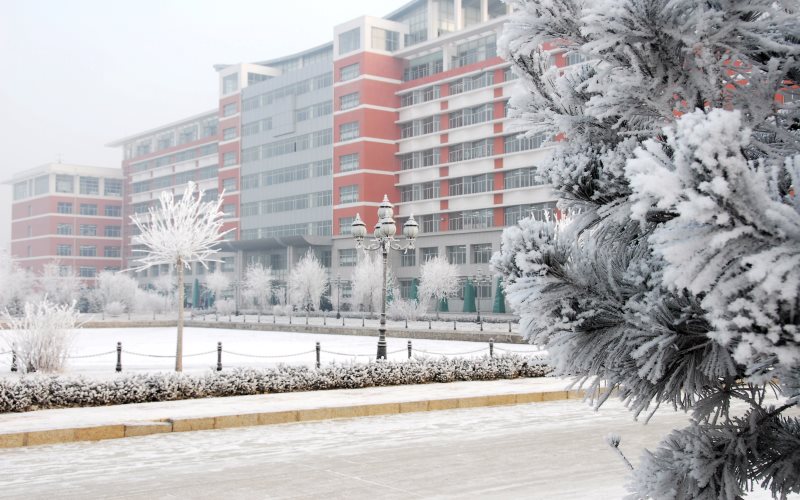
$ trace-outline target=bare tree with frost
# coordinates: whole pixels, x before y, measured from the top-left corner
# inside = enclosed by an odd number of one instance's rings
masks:
[[[419,295],[423,303],[433,299],[437,319],[439,319],[439,305],[441,301],[448,299],[457,295],[461,286],[459,277],[460,271],[457,265],[449,263],[445,257],[437,256],[422,264],[420,271],[420,278]]]
[[[317,258],[315,254],[309,249],[305,255],[298,261],[291,271],[288,279],[289,295],[292,303],[306,310],[307,314],[312,310],[319,310],[321,299],[327,288],[327,277],[325,269]]]
[[[692,424],[667,436],[654,451],[644,453],[629,485],[633,498],[738,498],[759,485],[781,498],[800,489],[800,421],[786,411],[797,408],[800,398],[800,206],[796,190],[800,179],[800,98],[800,13],[796,2],[763,0],[715,2],[680,0],[514,0],[512,17],[499,44],[520,78],[510,112],[525,133],[567,139],[551,143],[552,155],[538,171],[561,195],[562,220],[542,223],[527,218],[504,232],[502,248],[492,264],[506,278],[508,298],[521,317],[521,327],[531,341],[546,346],[559,373],[582,375],[582,381],[598,391],[598,407],[617,389],[635,415],[652,416],[661,404],[693,412]],[[554,52],[563,52],[580,63],[558,69],[549,64]],[[746,404],[744,413],[731,409],[735,401]],[[780,395],[777,403],[767,397],[772,389]]]
[[[33,295],[34,277],[28,270],[22,269],[14,263],[6,250],[0,249],[0,289],[0,310],[7,311],[12,314],[20,314],[23,310],[25,302]]]
[[[138,284],[136,280],[124,272],[119,272],[103,271],[98,275],[97,282],[97,290],[102,302],[102,306],[107,313],[116,312],[116,308],[122,308],[120,312],[125,311],[130,311],[133,309],[136,295],[138,288]],[[109,307],[112,311],[108,311]]]
[[[41,297],[47,297],[47,301],[57,304],[72,304],[77,298],[81,289],[81,282],[75,273],[71,266],[67,267],[62,267],[60,261],[56,260],[44,265],[41,272],[36,278],[36,288]]]
[[[375,311],[380,311],[381,305],[383,298],[383,288],[381,282],[383,278],[383,261],[380,255],[365,251],[361,251],[351,279],[353,283],[352,292],[352,303],[361,305],[363,308],[371,313]],[[392,290],[395,281],[390,269],[387,269],[387,290]]]
[[[255,263],[248,266],[245,273],[243,292],[244,296],[254,301],[258,307],[262,313],[269,303],[272,293],[272,288],[274,280],[271,266],[266,267],[259,263]]]
[[[222,293],[229,288],[231,284],[231,279],[219,270],[214,271],[216,272],[211,273],[206,276],[205,285],[214,299],[215,303],[222,300]]]
[[[130,218],[141,232],[133,238],[133,245],[142,245],[144,255],[137,260],[139,264],[133,270],[143,270],[153,266],[166,264],[175,266],[177,273],[178,305],[178,320],[175,370],[182,372],[184,307],[184,269],[190,269],[193,262],[199,263],[205,267],[219,251],[217,246],[226,232],[221,231],[223,222],[223,214],[221,208],[224,192],[214,201],[203,201],[204,190],[199,190],[195,183],[189,182],[181,198],[177,202],[170,191],[161,192],[159,208],[151,207],[147,216],[142,218],[138,213]]]

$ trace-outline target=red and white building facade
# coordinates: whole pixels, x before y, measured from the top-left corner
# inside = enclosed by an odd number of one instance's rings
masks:
[[[121,169],[52,163],[43,165],[20,173],[7,182],[13,188],[11,253],[13,260],[20,266],[38,275],[45,265],[57,261],[62,275],[74,274],[89,286],[93,285],[98,274],[103,271],[120,271],[122,264],[122,234],[123,178]]]

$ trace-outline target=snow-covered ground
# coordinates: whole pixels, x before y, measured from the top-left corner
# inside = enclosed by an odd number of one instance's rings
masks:
[[[316,360],[315,343],[321,342],[321,363],[340,362],[368,362],[375,359],[377,347],[377,331],[370,336],[358,336],[199,328],[186,328],[184,332],[184,372],[200,372],[214,368],[217,360],[217,341],[223,344],[223,368],[242,367],[273,367],[281,363],[286,364],[313,366]],[[121,341],[123,350],[122,359],[123,372],[170,371],[174,366],[176,327],[151,328],[83,329],[77,332],[68,364],[67,372],[95,375],[113,374],[116,362],[116,344]],[[412,355],[427,356],[483,356],[489,353],[489,343],[412,339]],[[407,339],[387,338],[390,360],[407,360]],[[531,354],[539,352],[535,346],[514,344],[494,344],[497,355],[509,352]],[[0,376],[15,376],[10,373],[11,354],[0,355]]]
[[[596,413],[579,400],[504,407],[466,409],[234,429],[170,434],[107,441],[0,450],[0,498],[60,499],[97,498],[288,498],[407,499],[411,498],[494,499],[621,499],[628,470],[606,444],[603,437],[612,431],[622,436],[621,448],[635,466],[644,447],[653,447],[669,430],[687,425],[688,416],[662,409],[648,425],[637,423],[616,399]],[[746,498],[770,498],[760,491]]]

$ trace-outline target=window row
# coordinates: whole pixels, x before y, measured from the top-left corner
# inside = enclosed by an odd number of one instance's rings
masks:
[[[303,236],[307,235],[324,236],[330,236],[332,224],[330,220],[315,222],[294,224],[248,229],[241,230],[242,240],[248,240],[274,238],[293,236]]]
[[[427,117],[399,124],[401,134],[401,138],[406,138],[433,133],[439,131],[440,120],[438,115],[436,115]]]
[[[146,155],[166,149],[198,140],[212,137],[216,135],[218,130],[218,119],[215,117],[193,123],[179,126],[175,129],[160,133],[152,137],[140,139],[134,143],[127,143],[125,146],[125,158],[128,159]],[[236,109],[235,103],[229,106],[233,106],[234,113]],[[222,111],[228,112],[228,106]]]
[[[464,77],[458,80],[453,81],[449,83],[449,94],[454,95],[484,87],[490,86],[494,84],[494,71],[487,71],[476,75]]]
[[[332,86],[332,73],[325,73],[325,74],[304,80],[255,96],[242,100],[242,107],[243,111],[247,111],[260,108],[288,96],[295,95],[295,96]]]
[[[452,57],[451,68],[457,68],[482,61],[497,56],[496,35],[492,34],[480,39],[470,41],[457,45],[456,50],[456,54]]]
[[[301,210],[316,207],[330,206],[332,203],[332,191],[321,191],[314,193],[297,195],[293,196],[253,202],[243,203],[241,207],[242,217],[256,216],[282,212]]]
[[[131,171],[134,173],[173,164],[191,160],[218,153],[218,145],[214,143],[183,151],[142,162],[136,163],[131,165]]]
[[[79,235],[84,236],[98,236],[98,226],[95,224],[79,224]],[[56,234],[61,235],[74,235],[74,225],[69,223],[58,223],[56,229]],[[111,225],[107,226],[104,226],[103,232],[103,236],[108,237],[121,237],[121,226],[117,225]]]
[[[401,202],[408,202],[438,198],[440,194],[440,181],[433,181],[423,183],[408,185],[399,187]]]
[[[423,89],[419,89],[400,95],[401,107],[405,107],[434,100],[440,97],[440,85],[434,85]]]
[[[331,129],[325,129],[323,130],[286,139],[242,150],[242,163],[248,163],[260,160],[294,153],[300,151],[330,145],[332,142],[332,133]]]
[[[181,186],[191,181],[196,182],[217,177],[219,169],[217,165],[213,165],[204,168],[177,173],[173,175],[168,175],[134,183],[131,185],[132,193],[139,193],[156,190],[162,190],[176,186]]]
[[[331,159],[303,164],[290,166],[264,172],[242,176],[242,189],[245,190],[274,185],[299,181],[314,177],[321,177],[331,175]]]
[[[80,245],[78,248],[78,255],[82,257],[97,257],[97,245]],[[116,258],[121,257],[121,248],[118,246],[105,246],[103,249],[103,257]],[[68,244],[60,244],[56,246],[56,256],[73,256],[73,246]]]
[[[474,124],[486,122],[493,120],[493,103],[488,103],[476,107],[463,109],[449,114],[449,129],[457,128]]]
[[[328,100],[323,102],[295,110],[295,120],[298,122],[306,121],[311,119],[329,115],[332,113],[332,102]]]
[[[98,205],[94,204],[79,204],[79,214],[81,215],[98,216]],[[103,215],[107,217],[121,217],[121,213],[122,209],[121,206],[115,205],[105,205],[104,208]],[[73,214],[73,203],[69,202],[57,202],[57,213],[64,214]]]
[[[256,121],[248,123],[242,125],[242,131],[241,133],[243,137],[254,135],[264,131],[272,130],[272,117],[268,117],[263,119]]]

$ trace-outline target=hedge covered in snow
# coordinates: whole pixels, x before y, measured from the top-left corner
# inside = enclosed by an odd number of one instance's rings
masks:
[[[271,369],[240,368],[228,371],[192,375],[177,373],[156,373],[123,375],[110,379],[95,380],[79,376],[29,374],[19,378],[0,380],[0,412],[22,412],[40,409],[108,405],[273,393],[448,382],[505,379],[546,376],[551,370],[542,360],[512,355],[490,358],[418,359],[408,362],[381,362],[365,364],[333,364],[317,369],[284,365]]]

